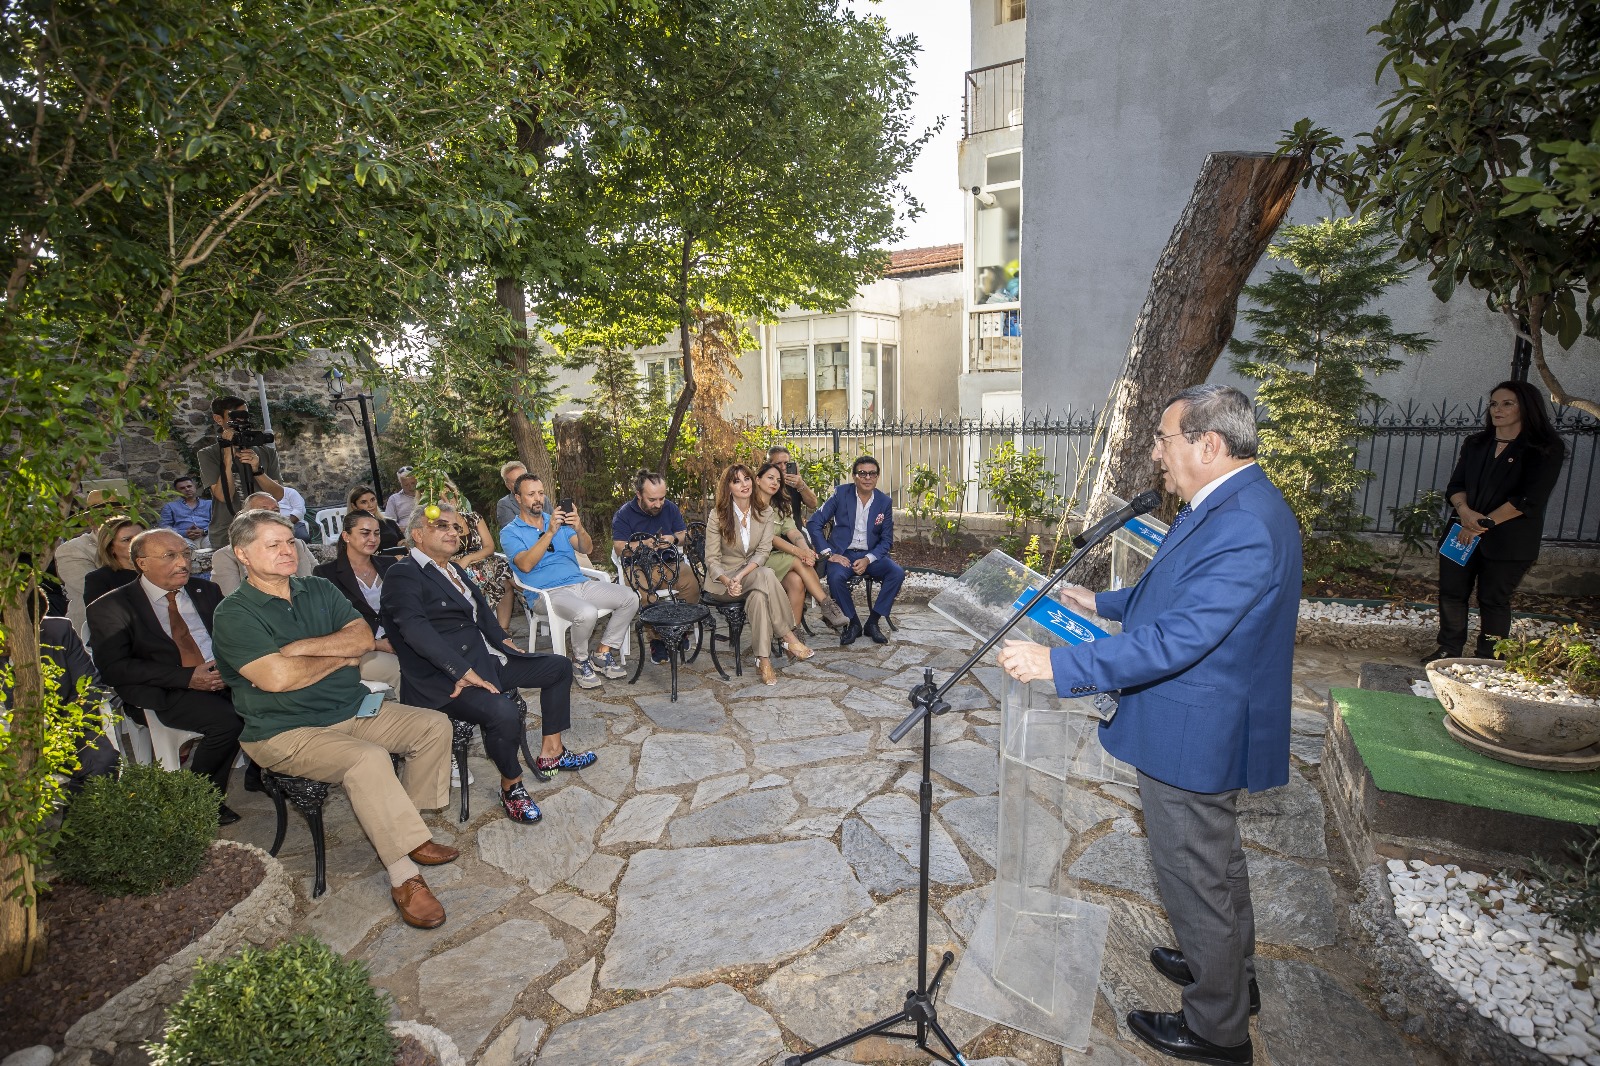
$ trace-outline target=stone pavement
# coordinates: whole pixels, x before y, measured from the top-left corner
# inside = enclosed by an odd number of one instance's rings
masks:
[[[376,983],[393,993],[396,1016],[426,1021],[450,1033],[470,1063],[562,1065],[767,1066],[893,1011],[914,979],[917,731],[898,746],[887,739],[925,665],[944,672],[960,664],[975,642],[924,606],[906,604],[890,644],[841,647],[819,624],[813,661],[786,666],[776,689],[761,686],[748,659],[744,677],[722,683],[705,657],[682,673],[678,702],[667,699],[668,670],[647,664],[637,686],[618,680],[576,696],[568,747],[600,753],[595,767],[534,787],[546,818],[534,827],[511,824],[498,809],[496,772],[475,744],[472,821],[456,824],[457,803],[428,817],[438,839],[463,849],[459,862],[425,872],[450,917],[439,930],[417,931],[398,922],[381,868],[340,789],[327,802],[328,893],[303,905],[297,928],[368,964]],[[1355,684],[1358,661],[1383,656],[1318,647],[1297,654],[1294,769],[1289,786],[1247,799],[1242,823],[1254,886],[1264,1007],[1255,1031],[1258,1063],[1342,1066],[1353,1059],[1375,1066],[1439,1063],[1372,1010],[1363,967],[1345,947],[1353,876],[1330,846],[1318,780],[1329,685]],[[1131,1040],[1119,1020],[1129,1008],[1176,1009],[1178,993],[1146,964],[1150,944],[1172,942],[1154,885],[1135,789],[1110,785],[1075,793],[1068,814],[1070,876],[1113,914],[1089,1054],[1076,1053],[946,1007],[940,1018],[974,1063],[1113,1066],[1163,1061]],[[996,851],[998,671],[990,665],[954,691],[956,712],[935,720],[934,950],[963,950],[986,900]],[[274,827],[270,801],[237,789],[229,801],[245,818],[225,834],[267,847]],[[308,831],[294,810],[281,857],[308,897],[312,867]],[[906,1045],[881,1040],[851,1053],[859,1062],[923,1058]]]

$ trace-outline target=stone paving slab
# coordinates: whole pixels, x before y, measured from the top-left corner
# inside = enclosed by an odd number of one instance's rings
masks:
[[[869,746],[872,735],[871,730],[821,737],[805,740],[760,744],[755,745],[754,762],[756,767],[762,769],[779,769],[846,758],[862,759],[868,756]]]
[[[532,901],[534,906],[566,924],[586,933],[610,916],[610,910],[580,896],[565,892],[555,892]]]
[[[690,805],[691,809],[695,810],[748,787],[750,783],[749,774],[740,774],[702,782],[698,785]]]
[[[810,839],[783,843],[641,851],[633,856],[617,893],[616,921],[600,976],[601,987],[652,990],[675,980],[692,979],[732,965],[777,962],[811,945],[831,928],[867,911],[872,902],[839,852],[828,841]],[[739,921],[724,920],[737,913]]]
[[[999,757],[994,748],[968,740],[960,740],[935,747],[931,751],[932,769],[938,774],[971,792],[981,796],[993,795],[999,791]]]
[[[539,1066],[671,1066],[763,1066],[783,1050],[782,1036],[774,1020],[726,984],[716,984],[700,989],[673,988],[661,994],[562,1025],[552,1033],[536,1061]]]
[[[735,741],[727,737],[686,734],[657,734],[646,739],[642,745],[634,785],[637,790],[648,791],[715,778],[744,769],[746,764],[744,752]]]
[[[431,1023],[449,1034],[465,1055],[472,1056],[486,1037],[504,1019],[519,994],[535,979],[543,976],[565,959],[568,951],[539,921],[512,918],[457,947],[425,961],[418,970],[419,996]]]
[[[374,977],[386,977],[420,961],[441,944],[449,940],[462,930],[504,906],[518,894],[516,888],[478,883],[457,885],[434,893],[447,913],[447,924],[432,930],[419,930],[406,925],[397,918],[360,953]],[[395,910],[391,901],[390,911]]]
[[[1298,771],[1291,769],[1288,784],[1264,792],[1242,796],[1238,804],[1240,833],[1244,840],[1286,856],[1320,859],[1327,858],[1324,809],[1320,794]]]
[[[683,802],[678,796],[662,793],[653,793],[633,797],[625,802],[601,837],[600,844],[602,848],[624,843],[654,843],[658,841],[668,822]]]
[[[793,780],[794,790],[809,807],[831,810],[849,811],[881,788],[894,771],[891,766],[875,763],[850,763],[821,767],[808,767],[795,773]]]
[[[847,733],[851,727],[832,698],[782,698],[741,701],[735,704],[731,712],[737,724],[757,744]]]
[[[570,1013],[581,1016],[586,1010],[593,994],[593,980],[596,969],[596,960],[591,957],[579,968],[551,985],[549,991],[550,996]]]
[[[908,863],[914,866],[920,861],[920,816],[916,802],[901,795],[878,795],[856,808],[864,821]],[[947,831],[936,821],[932,827],[929,858],[931,879],[939,883],[950,885],[963,885],[973,883],[972,873]]]
[[[917,876],[911,865],[873,830],[858,818],[852,817],[844,822],[841,831],[841,852],[852,867],[861,884],[871,892],[882,895],[893,893],[917,883]]]
[[[1353,1050],[1359,1049],[1360,1066],[1412,1066],[1414,1060],[1406,1046],[1393,1030],[1325,971],[1307,963],[1272,959],[1258,959],[1258,980],[1262,995],[1262,1011],[1257,1022],[1269,1061],[1277,1066],[1351,1066]]]
[[[720,801],[700,811],[678,818],[671,826],[671,839],[673,847],[687,847],[716,842],[733,842],[777,834],[799,810],[799,804],[787,787],[734,796]]]
[[[534,891],[543,894],[578,870],[594,851],[594,838],[600,826],[617,806],[613,801],[597,796],[578,786],[570,786],[540,802],[545,818],[536,825],[525,825],[502,818],[491,822],[477,832],[479,858],[528,884]]]
[[[642,694],[635,700],[640,708],[655,725],[664,730],[713,734],[722,732],[727,723],[727,714],[709,693],[680,696],[677,701],[672,701],[670,694]]]

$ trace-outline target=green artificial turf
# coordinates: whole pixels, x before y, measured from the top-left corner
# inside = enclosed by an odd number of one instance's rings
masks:
[[[1466,748],[1449,736],[1444,725],[1445,712],[1439,701],[1373,690],[1334,688],[1331,694],[1362,758],[1379,790],[1573,823],[1592,824],[1600,820],[1600,770],[1577,773],[1534,769],[1501,762]]]

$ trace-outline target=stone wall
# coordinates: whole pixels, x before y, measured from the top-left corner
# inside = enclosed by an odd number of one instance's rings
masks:
[[[278,445],[284,481],[301,492],[311,512],[322,506],[342,506],[351,485],[371,481],[362,432],[346,408],[336,410],[336,431],[321,434],[305,433],[291,446]],[[171,498],[170,483],[181,474],[196,472],[173,440],[157,441],[152,425],[131,423],[115,449],[102,457],[104,479],[121,477],[162,499]],[[220,373],[211,382],[193,379],[180,386],[178,411],[173,431],[197,448],[212,434],[210,403],[215,396],[232,393],[253,402],[259,396],[253,373],[242,370]],[[328,352],[317,351],[292,368],[265,373],[269,406],[294,397],[308,397],[328,403],[327,386],[323,376],[333,360]]]

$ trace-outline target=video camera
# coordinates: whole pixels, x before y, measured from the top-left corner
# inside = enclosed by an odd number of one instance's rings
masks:
[[[240,449],[249,449],[275,442],[275,437],[273,433],[252,428],[248,409],[239,408],[227,413],[227,423],[234,436],[231,440],[225,439],[221,440],[222,446]]]

